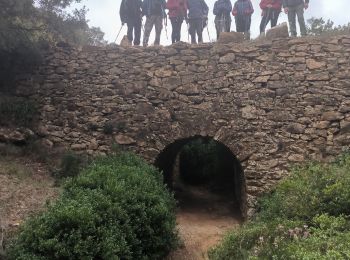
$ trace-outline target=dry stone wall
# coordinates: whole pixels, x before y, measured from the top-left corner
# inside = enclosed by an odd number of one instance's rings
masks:
[[[265,191],[286,174],[290,165],[308,160],[329,160],[350,145],[350,36],[337,36],[329,39],[315,38],[293,38],[242,44],[202,45],[189,45],[182,43],[163,48],[127,48],[117,47],[75,49],[67,47],[50,49],[46,56],[46,63],[32,79],[21,84],[18,92],[37,100],[41,106],[40,125],[36,132],[43,137],[47,145],[62,145],[77,151],[86,151],[91,154],[108,152],[113,142],[130,148],[152,162],[164,148],[176,140],[198,135],[211,137],[225,144],[242,162],[246,180],[249,209],[254,206],[255,198]],[[111,134],[111,124],[115,128]]]

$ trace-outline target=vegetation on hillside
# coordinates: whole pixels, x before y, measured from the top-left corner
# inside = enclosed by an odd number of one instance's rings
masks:
[[[259,211],[253,220],[244,225],[241,229],[229,233],[220,245],[213,249],[210,253],[210,259],[311,259],[317,260],[340,259],[350,259],[350,251],[350,155],[340,156],[336,162],[328,165],[316,163],[294,169],[290,177],[281,182],[273,192],[261,200],[259,204]]]
[[[177,245],[177,236],[174,210],[175,206],[175,201],[172,195],[166,190],[159,172],[134,155],[125,153],[97,159],[78,176],[67,180],[61,199],[50,205],[46,211],[30,219],[22,226],[21,231],[8,250],[9,259],[161,259],[172,249]]]
[[[311,35],[324,35],[345,34],[349,34],[350,32],[350,23],[343,25],[334,26],[334,22],[329,19],[326,21],[322,18],[317,18],[313,17],[307,20],[307,26],[308,34]]]
[[[10,85],[17,74],[23,74],[30,71],[41,62],[41,51],[49,44],[53,44],[62,41],[73,44],[84,45],[97,45],[105,43],[103,39],[104,34],[99,28],[89,27],[87,23],[86,16],[87,9],[83,8],[79,10],[77,9],[70,13],[65,10],[72,4],[81,0],[0,0],[0,82],[0,91],[9,90],[14,86]]]

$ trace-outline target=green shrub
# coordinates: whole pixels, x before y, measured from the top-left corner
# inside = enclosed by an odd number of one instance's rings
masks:
[[[0,125],[5,125],[5,126],[9,125],[22,126],[30,126],[34,119],[37,112],[37,107],[34,102],[25,99],[5,98],[0,98]]]
[[[350,155],[340,156],[336,163],[326,164],[313,163],[307,166],[295,168],[290,177],[281,182],[272,193],[261,199],[259,203],[259,211],[253,220],[238,230],[230,233],[220,245],[210,251],[210,259],[343,259],[350,259],[350,253],[349,243],[350,239]]]
[[[113,123],[109,122],[107,122],[103,127],[103,132],[104,134],[109,135],[113,134],[114,130],[114,126]]]
[[[62,156],[60,165],[59,170],[54,173],[55,177],[60,178],[64,178],[77,176],[84,166],[85,165],[86,165],[88,160],[81,155],[76,154],[71,152],[67,152]]]
[[[316,216],[313,220],[314,227],[311,228],[307,237],[301,237],[297,239],[288,239],[272,252],[265,252],[264,256],[273,259],[312,259],[317,260],[319,259],[323,260],[334,259],[350,259],[350,232],[348,220],[341,216],[339,217],[333,217],[326,214]]]
[[[301,219],[308,222],[317,214],[328,213],[331,215],[338,216],[342,214],[350,215],[350,156],[344,156],[335,163],[327,165],[314,163],[304,167],[295,168],[292,172],[291,177],[281,182],[271,194],[262,199],[260,204],[261,211],[258,217],[264,220],[268,220],[276,217],[290,219]]]
[[[161,176],[153,167],[148,165],[142,160],[131,154],[98,158],[78,176],[66,182],[62,196],[56,203],[50,206],[47,211],[25,223],[21,232],[8,251],[11,259],[162,259],[172,249],[177,245],[177,236],[174,210],[175,202],[172,195],[168,192],[163,184]]]

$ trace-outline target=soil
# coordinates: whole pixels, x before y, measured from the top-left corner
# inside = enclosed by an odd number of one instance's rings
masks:
[[[43,209],[47,201],[55,199],[59,193],[59,188],[55,187],[53,179],[48,172],[44,164],[38,162],[34,162],[27,158],[15,158],[4,156],[0,158],[0,237],[4,237],[4,241],[0,241],[0,253],[4,244],[8,238],[9,234],[13,233],[22,222],[31,215]]]
[[[224,194],[216,194],[204,188],[196,187],[183,187],[174,194],[179,202],[179,206],[177,214],[177,222],[180,236],[182,240],[182,246],[168,257],[169,260],[193,260],[208,259],[207,254],[208,250],[220,242],[226,232],[236,228],[243,222],[237,205],[231,197]]]

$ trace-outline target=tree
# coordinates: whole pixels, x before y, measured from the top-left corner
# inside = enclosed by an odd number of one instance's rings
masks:
[[[68,13],[65,9],[73,3],[78,3],[82,0],[0,0],[0,90],[11,90],[15,75],[29,72],[39,64],[41,60],[41,54],[44,46],[62,41],[75,45],[101,45],[106,43],[103,39],[104,33],[98,28],[94,27],[90,28],[86,17],[87,10],[85,7],[81,9],[76,9],[72,13]]]
[[[317,18],[313,17],[307,21],[308,25],[307,28],[309,36],[310,35],[323,35],[328,34],[326,35],[339,34],[346,34],[350,33],[350,22],[346,25],[342,25],[334,26],[334,22],[329,19],[326,21],[322,18]]]

